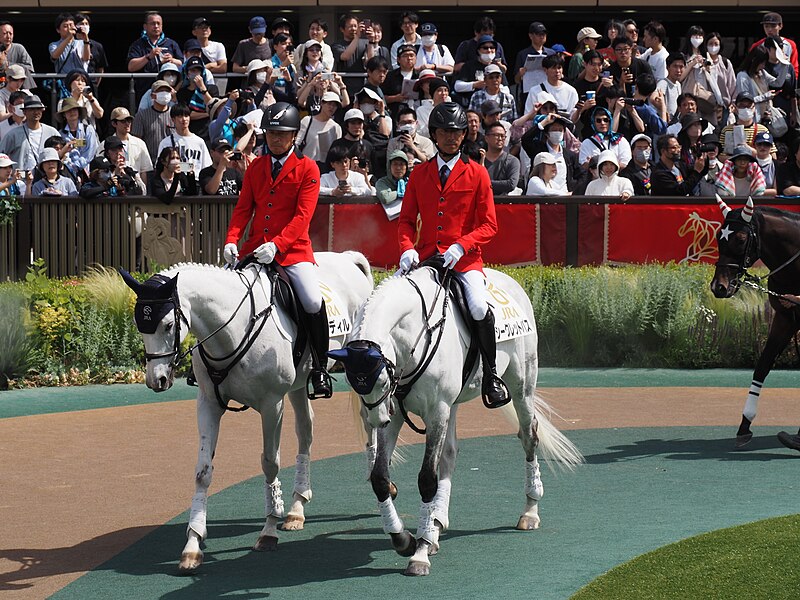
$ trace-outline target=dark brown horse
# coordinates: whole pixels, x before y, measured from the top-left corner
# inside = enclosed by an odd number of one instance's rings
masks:
[[[756,414],[758,400],[763,384],[775,361],[800,327],[800,305],[781,298],[783,294],[800,294],[800,215],[769,207],[754,207],[751,197],[743,209],[731,210],[717,195],[717,199],[725,219],[717,235],[719,258],[710,288],[717,298],[727,298],[733,296],[745,281],[757,282],[756,278],[748,274],[747,270],[759,259],[770,269],[767,279],[769,301],[774,313],[766,344],[758,360],[737,435],[736,447],[744,446],[752,439],[751,424]],[[800,430],[797,435],[781,432],[777,437],[787,447],[800,450]]]

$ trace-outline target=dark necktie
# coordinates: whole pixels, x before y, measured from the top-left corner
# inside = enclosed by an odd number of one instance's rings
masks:
[[[442,190],[444,188],[451,171],[449,167],[445,164],[440,168],[439,173]]]
[[[273,182],[276,180],[282,168],[282,164],[278,161],[277,160],[273,160],[272,167],[272,178]]]

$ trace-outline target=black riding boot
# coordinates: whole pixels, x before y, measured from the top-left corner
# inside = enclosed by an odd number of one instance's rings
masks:
[[[324,300],[318,313],[307,314],[310,351],[312,360],[312,368],[307,381],[307,391],[309,399],[314,399],[322,397],[327,398],[332,397],[333,389],[331,378],[326,369],[327,353],[329,346],[329,326]]]
[[[511,399],[508,388],[496,372],[495,318],[490,308],[485,316],[481,321],[475,321],[477,338],[483,362],[482,399],[487,408],[498,408],[508,403]]]

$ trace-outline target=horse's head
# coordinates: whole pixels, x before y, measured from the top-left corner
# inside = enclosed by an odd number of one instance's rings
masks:
[[[738,291],[746,271],[759,257],[759,242],[756,224],[753,219],[754,209],[752,198],[749,198],[744,208],[732,211],[718,195],[717,200],[725,220],[716,235],[718,245],[719,257],[711,284],[712,293],[719,298],[727,298],[732,296]]]
[[[146,364],[146,385],[157,392],[165,391],[171,387],[174,380],[174,370],[177,364],[180,350],[180,345],[188,332],[188,322],[181,309],[177,291],[177,276],[170,278],[158,274],[143,283],[138,282],[127,272],[121,269],[120,273],[126,283],[137,295],[134,316],[135,323],[144,340]]]
[[[349,343],[343,348],[327,352],[329,357],[341,361],[344,366],[347,379],[353,389],[360,397],[363,405],[367,410],[367,421],[372,427],[381,428],[388,425],[393,411],[392,404],[392,395],[396,387],[395,372],[395,365],[385,357],[379,345],[373,342],[364,340],[356,340]]]

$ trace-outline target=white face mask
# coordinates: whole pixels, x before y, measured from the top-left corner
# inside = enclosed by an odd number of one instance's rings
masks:
[[[760,167],[764,167],[768,166],[772,164],[773,160],[771,156],[767,156],[769,157],[763,159],[759,158],[757,160]]]
[[[709,45],[708,44],[707,49],[710,54],[715,55],[719,54],[720,50],[720,46],[718,45]]]
[[[169,164],[169,166],[173,168],[177,167],[180,163],[180,160],[176,159],[171,159],[168,164]]]
[[[368,116],[374,113],[375,111],[375,104],[369,103],[360,103],[359,107],[364,115]]]
[[[552,146],[557,146],[561,144],[563,140],[564,133],[561,131],[553,131],[548,133],[548,140]]]
[[[755,113],[754,109],[750,108],[738,108],[737,112],[739,119],[743,121],[749,121],[753,119]]]
[[[690,38],[690,42],[693,48],[698,48],[703,42],[704,38],[700,36],[693,36]]]
[[[25,116],[24,112],[23,105],[16,105],[14,106],[13,107],[13,112],[17,117],[21,117],[21,118]]]
[[[413,137],[416,132],[416,125],[412,124],[404,124],[397,127],[398,134],[405,133]]]
[[[156,102],[161,105],[168,105],[172,97],[171,93],[166,91],[156,92]]]
[[[709,160],[709,165],[711,168],[715,168],[720,164],[717,158],[712,158],[710,159]]]
[[[261,71],[263,72],[258,72],[255,77],[255,79],[259,84],[263,84],[266,80],[266,72]]]
[[[488,53],[481,53],[479,54],[480,60],[482,63],[487,64],[491,63],[493,61],[495,57],[495,53],[494,52],[490,52]]]
[[[82,25],[84,33],[88,36],[90,32],[91,28],[89,25]]]
[[[173,74],[163,75],[163,80],[167,82],[169,84],[174,87],[177,82],[178,78],[177,75]]]
[[[434,35],[427,35],[425,36],[421,36],[421,41],[423,46],[428,47],[433,46],[436,41],[436,36]]]
[[[648,147],[648,149],[640,149],[634,150],[634,155],[638,162],[645,162],[649,160],[651,155],[651,151]]]

